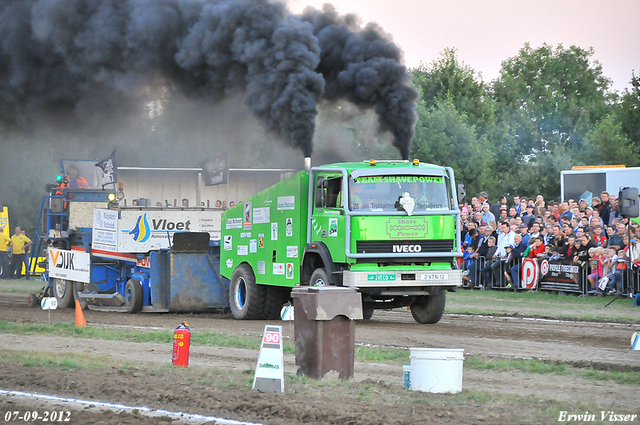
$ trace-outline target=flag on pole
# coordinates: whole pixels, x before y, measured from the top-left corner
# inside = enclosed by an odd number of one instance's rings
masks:
[[[101,180],[101,184],[103,188],[108,184],[115,184],[117,181],[117,171],[115,159],[115,149],[109,158],[101,161],[95,164],[95,166],[101,168],[103,172],[103,175]]]

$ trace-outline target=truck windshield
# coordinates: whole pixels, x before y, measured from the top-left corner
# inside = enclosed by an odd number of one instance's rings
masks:
[[[404,209],[398,203],[399,199],[406,193],[415,201],[414,212],[438,209],[451,209],[447,178],[440,176],[365,176],[349,180],[349,206],[351,210],[395,211]]]

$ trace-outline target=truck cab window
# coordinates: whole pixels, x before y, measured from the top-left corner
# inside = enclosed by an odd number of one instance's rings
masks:
[[[326,207],[331,208],[338,208],[342,206],[342,196],[341,192],[342,188],[342,177],[329,177],[324,180],[323,184],[326,190],[325,197],[325,202]]]

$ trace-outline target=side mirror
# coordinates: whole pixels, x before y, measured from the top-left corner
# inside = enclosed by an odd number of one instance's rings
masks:
[[[315,208],[323,208],[324,206],[325,196],[324,198],[325,190],[322,188],[318,188],[316,189],[315,198]]]
[[[457,186],[457,193],[458,203],[465,203],[466,201],[466,189],[464,184],[463,183],[459,183]]]

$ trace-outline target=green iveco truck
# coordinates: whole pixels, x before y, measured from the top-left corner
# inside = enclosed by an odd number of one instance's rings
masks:
[[[358,163],[339,163],[314,167],[307,171],[301,171],[226,211],[222,218],[221,274],[230,280],[230,306],[235,319],[276,319],[295,285],[323,286],[332,285],[356,288],[362,295],[364,319],[370,318],[374,310],[409,306],[414,319],[419,323],[437,323],[443,314],[447,291],[453,291],[461,285],[461,272],[457,267],[457,257],[461,257],[458,195],[452,168],[406,161],[372,161]]]

